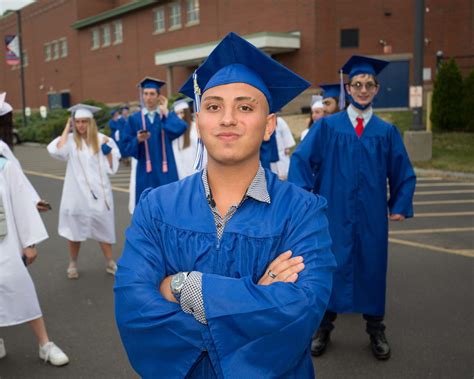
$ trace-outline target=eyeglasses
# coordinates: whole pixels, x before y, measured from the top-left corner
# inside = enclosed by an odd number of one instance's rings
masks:
[[[358,82],[356,82],[349,85],[356,91],[361,91],[365,86],[365,89],[369,92],[374,91],[378,86],[379,85],[373,82],[368,82],[364,84],[365,83]]]

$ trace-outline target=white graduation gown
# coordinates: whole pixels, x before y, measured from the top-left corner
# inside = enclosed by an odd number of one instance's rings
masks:
[[[136,186],[136,179],[137,163],[137,159],[132,157],[131,160],[131,171],[130,175],[129,192],[129,210],[130,214],[133,214],[135,206]]]
[[[195,173],[194,164],[196,154],[198,138],[195,122],[192,122],[190,132],[190,144],[187,148],[183,148],[184,140],[184,135],[182,135],[178,138],[174,139],[172,143],[173,152],[177,168],[178,176],[180,180],[186,177]]]
[[[17,158],[15,157],[13,153],[9,147],[4,141],[0,140],[0,155],[2,155],[10,161],[15,164],[21,169],[21,165]],[[40,201],[40,198],[38,194],[34,188],[28,180],[27,182],[27,186],[28,186],[31,197],[32,200],[35,205]]]
[[[17,164],[8,161],[0,172],[0,195],[4,208],[7,227],[7,234],[0,242],[0,327],[21,324],[38,318],[42,316],[34,285],[30,275],[22,260],[22,249],[28,246],[39,243],[48,238],[48,235],[40,216],[35,206],[31,201],[30,183]]]
[[[58,232],[60,236],[72,241],[83,241],[90,239],[111,244],[115,243],[114,207],[112,190],[108,175],[116,174],[119,166],[120,152],[115,142],[111,139],[100,133],[98,135],[100,145],[108,138],[108,144],[112,149],[112,169],[109,164],[107,158],[99,148],[99,154],[93,154],[92,150],[84,144],[82,149],[78,149],[71,132],[68,136],[66,144],[60,149],[56,148],[60,137],[52,141],[47,148],[52,157],[61,160],[67,161],[67,166],[60,207]]]
[[[285,150],[295,146],[295,141],[291,131],[287,123],[281,117],[277,117],[277,124],[275,132],[278,149],[279,159],[277,162],[271,163],[271,170],[278,175],[280,179],[286,179],[288,175],[290,161],[290,157],[285,154]]]

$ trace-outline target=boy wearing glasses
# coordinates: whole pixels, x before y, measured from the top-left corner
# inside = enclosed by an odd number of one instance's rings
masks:
[[[350,98],[350,104],[346,111],[323,118],[314,125],[304,140],[292,155],[288,180],[304,188],[327,198],[330,234],[333,239],[333,250],[338,266],[334,276],[333,288],[328,308],[312,343],[312,353],[316,356],[323,354],[329,341],[334,321],[338,313],[361,313],[366,321],[366,330],[370,337],[372,352],[377,359],[385,360],[390,358],[390,347],[384,333],[384,324],[388,237],[388,220],[400,221],[413,216],[412,200],[415,188],[416,178],[408,156],[397,128],[374,115],[371,104],[379,89],[376,75],[384,69],[388,62],[354,55],[342,68],[342,72],[349,75],[349,83],[345,85]],[[390,189],[387,199],[387,178]]]

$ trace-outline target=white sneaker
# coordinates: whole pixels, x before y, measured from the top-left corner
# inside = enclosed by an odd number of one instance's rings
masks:
[[[56,366],[60,366],[65,365],[69,363],[69,359],[65,353],[57,346],[51,341],[44,345],[39,347],[39,357],[45,361],[45,363],[49,361],[52,365]]]
[[[3,339],[1,337],[0,340],[0,359],[5,357],[6,355],[6,351]]]
[[[108,274],[115,275],[115,274],[117,270],[117,266],[114,260],[110,260],[107,264],[106,269],[106,271]]]

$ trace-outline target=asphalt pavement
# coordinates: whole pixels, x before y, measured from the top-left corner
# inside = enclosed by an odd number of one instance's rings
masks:
[[[387,336],[392,348],[392,358],[387,362],[376,361],[372,356],[362,316],[353,314],[339,316],[326,354],[313,360],[318,378],[472,378],[474,373],[473,362],[474,353],[473,298],[474,227],[474,181],[462,181],[437,177],[419,177],[415,201],[415,217],[402,223],[391,223],[390,235],[388,284],[386,314]],[[84,242],[79,259],[80,280],[70,281],[66,276],[68,254],[66,241],[57,235],[58,215],[65,165],[49,157],[42,146],[18,146],[15,152],[30,180],[42,197],[51,203],[53,210],[42,216],[51,237],[39,246],[39,257],[29,269],[34,280],[50,336],[71,358],[70,364],[61,368],[55,368],[39,360],[35,337],[27,325],[23,325],[0,329],[0,335],[5,341],[7,356],[0,361],[0,379],[21,378],[137,378],[129,364],[116,329],[113,311],[113,277],[105,273],[105,263],[97,243],[93,241]],[[116,219],[117,243],[114,247],[114,256],[119,258],[124,240],[123,232],[131,220],[128,211],[128,188],[129,168],[124,165],[113,179]]]

